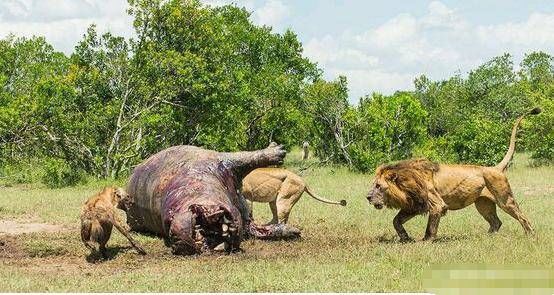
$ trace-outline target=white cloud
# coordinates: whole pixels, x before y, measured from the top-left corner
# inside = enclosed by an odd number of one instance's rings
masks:
[[[91,24],[96,23],[100,32],[109,31],[117,35],[128,37],[133,36],[132,18],[126,13],[127,3],[123,0],[116,1],[112,0],[1,0],[0,5],[0,38],[12,33],[19,36],[43,36],[58,50],[68,53],[72,52],[75,46]]]
[[[255,22],[259,24],[263,24],[271,26],[279,26],[284,19],[288,16],[290,12],[288,7],[278,0],[270,0],[265,3],[265,5],[256,9],[253,14]]]
[[[328,79],[332,79],[341,74],[348,77],[351,101],[356,102],[359,97],[375,91],[390,94],[397,90],[413,90],[413,81],[417,76],[424,74],[433,79],[443,79],[460,72],[465,73],[493,57],[508,52],[514,55],[517,59],[532,50],[554,51],[554,14],[532,13],[527,20],[516,23],[506,23],[484,26],[470,23],[455,10],[438,1],[429,3],[426,15],[418,16],[408,13],[402,13],[377,26],[358,33],[345,32],[334,36],[327,35],[323,37],[310,39],[304,46],[306,56],[315,61],[323,68]]]
[[[554,42],[554,14],[532,13],[526,22],[516,23],[509,23],[479,27],[477,30],[478,35],[482,42],[488,43],[492,41],[500,43],[504,45],[513,45],[526,47],[538,45],[542,46],[547,45],[552,45]]]
[[[127,14],[127,0],[0,0],[0,39],[11,33],[20,36],[43,36],[58,50],[68,53],[72,52],[77,42],[81,40],[88,27],[94,23],[100,32],[109,31],[116,35],[127,37],[135,36],[132,21],[132,17]],[[273,26],[278,28],[281,23],[289,14],[289,8],[278,0],[271,0],[257,6],[255,0],[202,0],[204,4],[215,6],[234,4],[252,11],[252,18],[256,23]]]
[[[439,1],[432,1],[428,7],[429,13],[421,19],[422,24],[428,27],[434,27],[441,28],[439,27],[454,29],[462,29],[466,27],[467,23],[453,10],[447,7],[446,5]]]

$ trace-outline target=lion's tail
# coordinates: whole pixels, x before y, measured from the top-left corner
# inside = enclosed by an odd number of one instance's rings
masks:
[[[337,205],[346,206],[347,204],[346,200],[334,201],[328,200],[324,198],[320,197],[319,197],[311,192],[310,191],[308,188],[309,187],[305,187],[305,192],[307,193],[313,198],[321,202],[329,204],[333,204]]]
[[[536,115],[541,113],[541,108],[536,107],[517,118],[513,126],[510,140],[509,147],[504,157],[501,162],[494,167],[504,172],[505,172],[515,152],[516,137],[518,128],[521,122],[526,115]]]

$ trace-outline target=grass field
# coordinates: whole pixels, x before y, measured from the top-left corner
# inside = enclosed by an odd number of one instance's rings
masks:
[[[424,279],[432,268],[454,269],[466,266],[523,269],[552,269],[554,262],[554,167],[529,168],[525,156],[519,154],[509,172],[511,184],[521,208],[531,221],[536,231],[534,236],[526,236],[518,222],[499,210],[503,225],[499,233],[493,235],[487,234],[488,225],[472,206],[460,211],[450,211],[441,221],[438,241],[400,244],[392,226],[392,219],[396,212],[391,210],[377,210],[369,207],[365,198],[371,176],[353,173],[343,168],[321,168],[307,169],[303,174],[308,183],[319,195],[334,199],[346,198],[348,207],[331,206],[317,202],[305,194],[291,213],[290,223],[302,228],[302,239],[290,242],[245,241],[242,245],[245,253],[223,256],[178,257],[172,255],[159,239],[143,236],[138,237],[148,252],[148,256],[140,256],[131,249],[121,235],[114,232],[110,244],[114,259],[100,263],[89,263],[84,259],[88,253],[81,243],[78,232],[78,218],[80,206],[86,198],[101,188],[104,183],[96,183],[79,187],[51,190],[32,185],[0,188],[0,219],[49,223],[63,225],[67,230],[57,233],[36,233],[0,238],[0,292],[43,291],[137,292],[150,291],[164,292],[287,291],[419,291],[430,290]],[[426,218],[418,217],[407,223],[406,229],[415,238],[420,240],[424,234]],[[270,219],[268,204],[256,204],[253,211],[259,223]],[[297,152],[287,159],[290,169],[298,168]],[[546,285],[554,288],[554,278],[550,270]]]

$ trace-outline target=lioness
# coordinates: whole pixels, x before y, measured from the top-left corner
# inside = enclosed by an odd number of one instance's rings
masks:
[[[312,197],[317,200],[325,203],[346,206],[346,200],[336,201],[332,201],[316,196],[310,191],[302,178],[290,171],[280,168],[258,168],[253,171],[244,178],[242,182],[242,193],[247,200],[258,202],[268,202],[273,216],[269,224],[282,223],[287,223],[290,211],[305,191]]]
[[[107,258],[106,248],[106,244],[110,237],[113,226],[127,238],[132,246],[141,254],[147,254],[144,250],[132,237],[126,228],[122,226],[117,217],[115,210],[116,207],[125,211],[130,207],[130,199],[127,193],[121,188],[105,187],[101,192],[91,197],[83,206],[81,212],[81,238],[85,246],[93,252],[96,251],[94,243],[99,243],[99,251],[104,258]]]
[[[525,115],[534,115],[540,113],[540,109],[536,108],[519,117],[515,122],[512,131],[509,147],[502,161],[494,167],[488,167],[472,165],[450,165],[434,163],[424,159],[402,161],[396,164],[380,166],[376,170],[374,182],[366,199],[378,209],[385,207],[400,209],[393,221],[394,228],[402,241],[412,241],[404,228],[403,224],[418,214],[429,213],[428,222],[424,240],[435,239],[440,218],[448,210],[458,210],[474,203],[478,211],[490,225],[489,232],[496,232],[501,227],[501,222],[496,213],[496,205],[520,222],[525,231],[529,233],[533,231],[530,223],[521,211],[514,197],[505,173],[507,167],[514,153],[517,129]]]

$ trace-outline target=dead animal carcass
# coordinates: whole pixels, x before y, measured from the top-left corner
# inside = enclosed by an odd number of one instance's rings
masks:
[[[223,250],[230,252],[238,250],[242,239],[248,237],[264,239],[283,239],[299,237],[300,233],[298,229],[285,225],[276,225],[258,226],[251,222],[245,200],[237,191],[242,178],[255,168],[282,163],[286,152],[282,147],[272,144],[266,149],[248,152],[223,153],[192,146],[175,146],[162,151],[152,156],[134,169],[127,188],[128,193],[133,199],[133,206],[129,208],[127,221],[133,231],[151,233],[163,237],[175,254],[194,254],[216,250]]]

